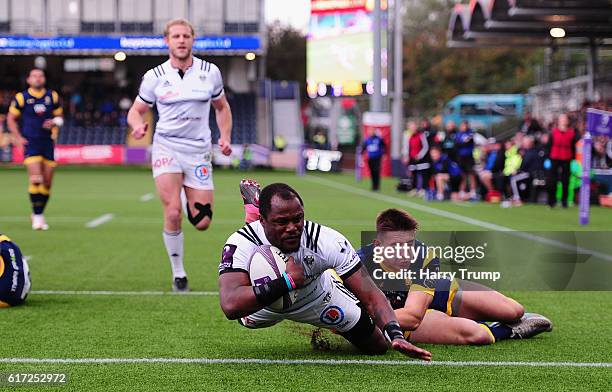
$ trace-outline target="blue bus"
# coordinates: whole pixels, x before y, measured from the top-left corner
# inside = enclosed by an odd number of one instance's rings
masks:
[[[488,130],[494,124],[503,121],[509,117],[517,117],[521,118],[527,110],[528,100],[528,96],[520,94],[463,94],[454,97],[444,106],[443,121],[444,125],[449,121],[453,121],[458,125],[462,120],[467,120],[472,128],[476,130]]]

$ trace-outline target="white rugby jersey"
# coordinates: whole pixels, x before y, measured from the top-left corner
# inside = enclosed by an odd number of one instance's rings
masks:
[[[211,149],[211,132],[209,126],[209,116],[211,101],[219,99],[224,95],[223,83],[220,71],[216,65],[193,56],[193,64],[181,77],[178,69],[172,67],[169,59],[165,62],[146,72],[142,80],[138,95],[138,99],[150,106],[156,105],[159,116],[155,132],[155,140],[161,137],[189,148],[206,149]]]
[[[307,284],[303,287],[294,291],[295,300],[292,307],[284,311],[287,312],[297,309],[313,301],[320,296],[330,291],[329,280],[319,278],[326,269],[334,269],[340,277],[346,278],[358,270],[361,266],[360,259],[351,244],[343,235],[331,228],[309,221],[305,221],[299,251],[287,254],[302,264]],[[252,256],[259,245],[270,245],[259,220],[246,225],[231,235],[224,246],[218,274],[241,271],[248,273],[248,267]]]

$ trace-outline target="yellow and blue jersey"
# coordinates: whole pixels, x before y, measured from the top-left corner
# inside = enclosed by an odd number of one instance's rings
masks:
[[[390,273],[390,269],[383,263],[375,263],[373,255],[374,253],[374,245],[370,244],[358,250],[357,252],[373,279],[389,301],[393,309],[404,308],[409,292],[414,291],[419,291],[427,293],[433,297],[432,301],[429,306],[429,309],[433,309],[452,315],[456,313],[456,309],[454,309],[454,300],[459,291],[459,286],[457,281],[443,278],[435,279],[420,278],[420,271],[427,271],[431,273],[439,273],[440,269],[440,262],[433,252],[429,252],[424,243],[416,240],[414,246],[416,259],[410,264],[409,271],[413,271],[414,279],[406,279],[402,280],[398,279],[376,279],[374,272],[375,269],[381,269]]]
[[[47,120],[63,114],[60,98],[56,91],[49,89],[44,89],[39,92],[30,88],[26,90],[17,93],[13,99],[9,108],[10,113],[20,118],[20,131],[22,135],[28,142],[25,148],[24,155],[28,164],[28,158],[36,157],[39,160],[54,161],[53,150],[54,146],[51,130],[43,128],[43,123]]]
[[[25,300],[30,290],[31,285],[28,265],[26,261],[23,257],[19,247],[15,244],[5,235],[0,234],[0,308],[3,308],[22,304]]]

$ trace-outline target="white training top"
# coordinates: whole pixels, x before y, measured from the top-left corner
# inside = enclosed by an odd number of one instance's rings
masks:
[[[296,252],[287,254],[302,263],[307,285],[295,291],[295,300],[293,304],[286,312],[295,310],[313,301],[330,290],[329,286],[329,280],[319,278],[326,269],[334,269],[339,276],[345,279],[361,267],[361,260],[348,240],[340,233],[328,227],[306,220],[301,238],[300,249]],[[226,242],[222,254],[222,259],[219,266],[219,274],[242,271],[248,273],[250,260],[257,247],[261,245],[270,245],[259,220],[246,225],[231,235]]]
[[[211,132],[209,126],[209,116],[211,101],[219,99],[224,95],[223,83],[220,71],[216,65],[193,56],[193,65],[181,76],[180,70],[172,67],[169,59],[165,62],[146,72],[142,80],[137,99],[151,107],[156,104],[159,116],[155,132],[155,141],[160,137],[179,144],[189,149],[194,148],[199,150],[206,149],[211,149]]]

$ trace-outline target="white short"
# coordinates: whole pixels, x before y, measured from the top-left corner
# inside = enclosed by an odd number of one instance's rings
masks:
[[[189,152],[181,151],[173,147],[171,142],[160,142],[156,140],[153,144],[152,151],[152,160],[151,164],[154,178],[162,174],[169,173],[183,173],[183,185],[194,189],[209,190],[214,190],[213,180],[212,151]]]
[[[319,327],[335,330],[342,333],[351,330],[357,323],[361,316],[361,309],[358,304],[358,299],[345,287],[334,276],[330,270],[326,270],[318,279],[328,279],[330,284],[322,286],[331,288],[327,292],[323,293],[316,300],[309,303],[294,311],[283,313],[274,312],[266,308],[246,317],[241,318],[241,324],[248,328],[263,328],[272,326],[286,319],[297,322],[310,324]]]

